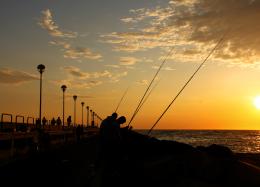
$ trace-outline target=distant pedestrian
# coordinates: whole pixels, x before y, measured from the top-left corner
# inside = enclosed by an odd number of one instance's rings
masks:
[[[67,126],[70,127],[72,120],[70,115],[67,119]]]
[[[56,122],[58,127],[59,126],[60,126],[62,122],[60,118],[61,117],[58,117]]]
[[[36,127],[38,127],[38,129],[41,125],[41,121],[38,117],[36,120]]]
[[[46,118],[44,116],[42,120],[42,125],[45,126],[47,122]]]
[[[55,126],[56,122],[57,121],[53,118],[52,117],[51,124],[53,126]]]

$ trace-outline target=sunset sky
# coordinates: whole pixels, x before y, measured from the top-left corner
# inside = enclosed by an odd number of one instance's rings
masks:
[[[260,129],[260,111],[254,104],[255,98],[260,95],[260,0],[127,0],[46,0],[42,1],[28,0],[24,1],[14,0],[1,0],[0,5],[0,21],[1,25],[0,36],[0,83],[1,87],[0,98],[0,113],[38,117],[39,111],[39,74],[37,70],[37,64],[43,64],[47,67],[43,75],[43,116],[49,119],[53,117],[62,116],[62,97],[61,84],[67,85],[65,115],[73,115],[73,102],[72,95],[78,95],[77,104],[77,121],[81,124],[81,107],[80,102],[85,101],[84,114],[87,105],[103,118],[113,112],[126,89],[130,88],[118,110],[119,115],[125,115],[129,121],[149,83],[168,52],[173,48],[173,52],[164,65],[155,82],[156,86],[145,104],[132,123],[133,128],[150,128],[196,69],[223,35],[227,33],[223,42],[210,58],[159,122],[155,129]]]

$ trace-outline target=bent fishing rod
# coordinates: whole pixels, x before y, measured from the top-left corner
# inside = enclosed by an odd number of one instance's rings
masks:
[[[172,48],[167,55],[159,67],[151,81],[148,86],[144,93],[144,94],[139,102],[139,103],[134,112],[127,126],[129,126],[133,120],[140,109],[140,105],[141,106],[143,101],[149,90],[155,79],[165,63],[170,55],[172,54],[174,47],[172,47]]]
[[[225,35],[228,33],[225,33],[220,39],[213,49],[210,52],[207,56],[203,61],[192,75],[184,85],[174,98],[171,102],[166,108],[154,124],[148,132],[148,136],[150,134],[153,129],[158,123],[161,119],[171,106],[176,100],[186,87],[191,81],[197,73],[201,68],[207,61],[209,58],[213,53],[219,46],[223,41],[225,37]]]

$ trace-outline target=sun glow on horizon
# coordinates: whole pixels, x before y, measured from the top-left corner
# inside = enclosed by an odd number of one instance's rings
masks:
[[[257,109],[260,110],[260,96],[256,96],[254,99],[254,104]]]

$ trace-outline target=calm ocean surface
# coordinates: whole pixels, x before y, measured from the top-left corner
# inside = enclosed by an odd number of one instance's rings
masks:
[[[193,146],[207,146],[212,144],[216,144],[223,145],[229,147],[233,151],[239,153],[260,153],[260,131],[254,130],[197,130],[154,130],[151,134],[151,136],[163,140],[172,140],[189,144]],[[138,130],[139,133],[147,134],[147,130]]]

